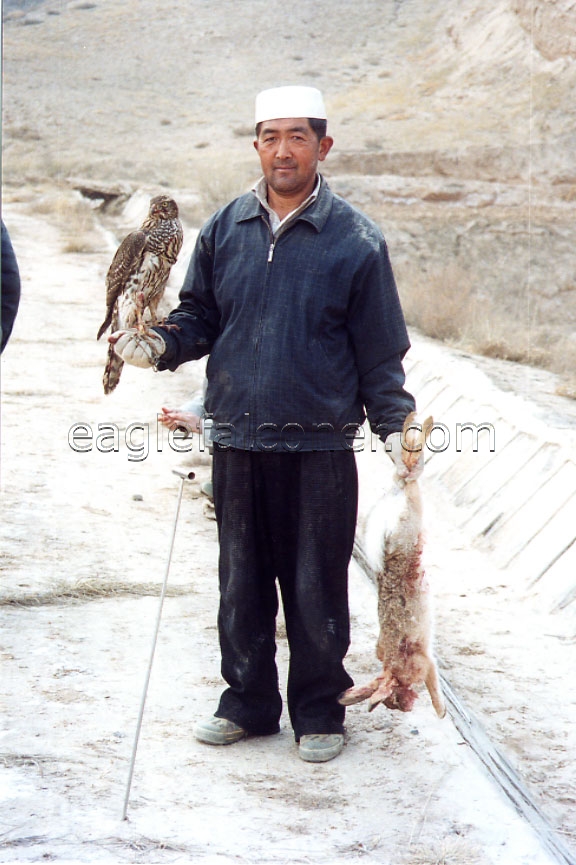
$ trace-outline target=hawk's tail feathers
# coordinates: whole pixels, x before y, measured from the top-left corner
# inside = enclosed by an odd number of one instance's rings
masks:
[[[109,344],[108,351],[108,355],[103,377],[104,394],[108,394],[112,392],[119,382],[124,362],[115,352],[113,346]]]
[[[99,340],[102,335],[111,324],[113,314],[113,310],[110,310],[107,315],[104,321],[100,327],[97,334],[97,340]]]

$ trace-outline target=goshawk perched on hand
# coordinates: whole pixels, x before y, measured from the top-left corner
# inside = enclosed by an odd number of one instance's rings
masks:
[[[98,332],[98,340],[110,325],[112,332],[136,328],[144,333],[150,325],[158,324],[157,310],[164,293],[171,268],[176,260],[182,245],[183,235],[182,225],[178,217],[178,207],[173,199],[165,195],[152,197],[148,215],[140,229],[126,236],[116,252],[106,277],[106,317]],[[104,390],[106,394],[114,390],[119,380],[124,362],[114,351],[113,345],[109,345],[107,361],[103,378]]]

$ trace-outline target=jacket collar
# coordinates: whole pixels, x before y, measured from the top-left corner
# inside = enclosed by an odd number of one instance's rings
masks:
[[[322,230],[328,218],[333,203],[333,195],[324,177],[320,176],[320,187],[317,198],[301,213],[297,216],[295,221],[302,220],[309,222],[318,232]],[[235,219],[237,223],[260,217],[265,211],[258,199],[251,191],[240,198],[238,212]]]

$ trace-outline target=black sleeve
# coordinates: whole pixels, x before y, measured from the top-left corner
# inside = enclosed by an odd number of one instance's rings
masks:
[[[404,422],[407,416],[415,410],[415,401],[413,396],[404,388],[405,376],[402,353],[393,355],[363,375],[361,379],[361,389],[364,395],[365,408],[372,431],[384,441],[389,433],[402,431]]]
[[[360,380],[360,392],[372,430],[383,440],[390,433],[402,430],[405,418],[415,409],[415,399],[404,387],[405,379],[403,359],[410,345],[409,339],[385,240],[381,237],[378,250],[371,250],[358,274],[350,305],[348,327],[355,353]]]
[[[1,226],[1,351],[3,351],[11,334],[19,306],[21,290],[19,270],[16,258],[8,232],[2,221]]]

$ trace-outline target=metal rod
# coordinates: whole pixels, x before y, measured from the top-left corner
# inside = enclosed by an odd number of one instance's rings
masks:
[[[176,475],[182,479],[186,479],[191,480],[195,478],[195,473],[192,471],[184,472],[180,470],[176,469],[172,469],[172,473]]]
[[[160,597],[152,645],[139,712],[129,771],[122,816],[122,820],[127,820],[127,812],[138,746],[146,700],[157,641],[164,600],[166,593],[168,578],[174,545],[177,525],[185,480],[192,480],[195,476],[194,472],[183,472],[179,470],[171,470],[181,479],[173,524],[171,540]]]

